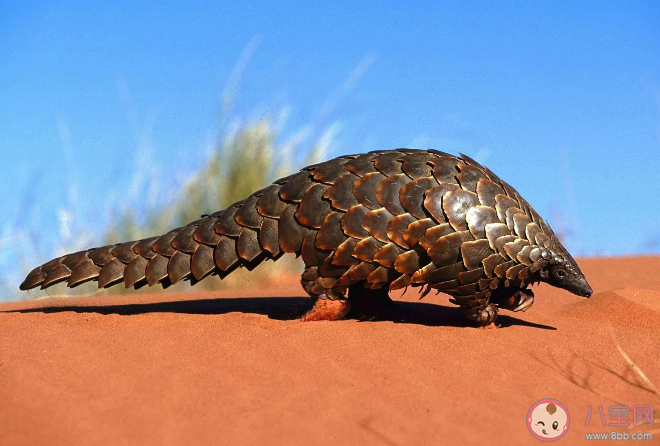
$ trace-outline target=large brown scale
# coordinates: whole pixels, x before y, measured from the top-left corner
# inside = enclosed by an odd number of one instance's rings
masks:
[[[533,304],[533,293],[527,287],[536,281],[544,281],[588,298],[592,291],[576,263],[538,213],[510,186],[489,170],[465,155],[458,157],[434,150],[401,149],[344,156],[308,167],[273,184],[222,210],[158,237],[87,250],[57,258],[33,270],[19,287],[23,290],[49,286],[66,280],[69,288],[96,279],[100,288],[122,283],[128,288],[159,284],[165,287],[185,279],[194,283],[213,273],[223,277],[238,267],[252,269],[265,259],[277,259],[286,252],[302,256],[305,266],[301,285],[317,303],[303,320],[338,319],[362,301],[389,302],[388,291],[409,287],[423,287],[422,296],[434,289],[452,296],[451,302],[458,304],[468,317],[483,326],[492,326],[499,308],[522,312]]]

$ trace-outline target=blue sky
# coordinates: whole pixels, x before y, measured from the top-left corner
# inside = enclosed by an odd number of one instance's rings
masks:
[[[20,248],[20,230],[38,231],[46,254],[55,254],[62,207],[69,208],[79,225],[101,234],[100,203],[129,194],[137,163],[158,164],[163,172],[189,172],[201,164],[217,129],[223,91],[234,78],[239,80],[230,116],[243,120],[289,110],[283,136],[314,122],[318,128],[333,122],[337,130],[327,156],[398,147],[433,148],[473,155],[514,186],[546,218],[569,234],[568,248],[582,255],[623,254],[660,252],[660,180],[660,3],[654,2],[490,2],[348,2],[111,2],[54,2],[4,2],[0,3],[0,192],[4,202],[0,214],[0,268],[14,268],[8,260]]]

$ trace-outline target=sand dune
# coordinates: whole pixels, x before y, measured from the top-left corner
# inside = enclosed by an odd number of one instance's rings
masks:
[[[597,321],[617,327],[653,331],[658,330],[660,322],[660,292],[637,288],[622,288],[596,294],[594,298],[575,303],[562,312],[563,315],[569,316],[581,321]],[[626,313],[627,317],[622,317],[622,313]]]
[[[527,313],[502,313],[500,330],[478,330],[470,327],[444,295],[429,296],[420,302],[413,292],[392,294],[399,302],[392,320],[374,322],[350,321],[303,323],[294,320],[311,305],[298,284],[211,293],[160,294],[35,301],[0,304],[0,445],[124,444],[128,445],[231,444],[375,444],[392,445],[433,444],[542,444],[533,438],[526,427],[526,412],[535,401],[549,397],[563,402],[571,414],[571,425],[561,444],[582,444],[585,432],[654,432],[656,443],[660,437],[660,424],[632,428],[602,426],[599,416],[592,415],[589,425],[585,426],[589,406],[607,409],[614,405],[652,404],[660,411],[660,397],[652,386],[660,386],[660,366],[657,359],[660,348],[660,256],[580,260],[595,293],[589,301],[543,285],[536,288],[536,303]],[[617,344],[650,380],[641,378],[618,351]]]

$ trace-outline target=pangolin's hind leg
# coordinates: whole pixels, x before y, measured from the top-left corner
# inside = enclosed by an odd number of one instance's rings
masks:
[[[305,321],[334,320],[343,319],[350,311],[351,315],[363,320],[370,320],[387,318],[391,316],[393,303],[389,296],[387,287],[373,289],[365,287],[367,281],[361,281],[353,283],[349,286],[341,284],[337,278],[325,277],[319,277],[319,269],[315,267],[308,267],[302,275],[301,283],[308,294],[315,299],[315,305],[300,320]],[[348,296],[345,295],[348,288]]]
[[[301,319],[301,321],[340,320],[347,315],[351,308],[348,298],[345,296],[346,292],[347,286],[341,285],[336,278],[319,277],[318,267],[314,266],[306,269],[302,276],[301,283],[306,292],[315,300],[315,304]]]
[[[483,298],[481,299],[473,299],[464,304],[461,304],[461,308],[467,317],[477,323],[480,328],[489,329],[496,328],[495,321],[497,318],[497,305],[490,302],[488,298]]]
[[[351,315],[363,320],[386,319],[390,318],[392,315],[394,303],[389,296],[387,286],[376,289],[365,288],[366,281],[362,281],[352,284],[349,288],[348,295],[348,299],[352,309]]]

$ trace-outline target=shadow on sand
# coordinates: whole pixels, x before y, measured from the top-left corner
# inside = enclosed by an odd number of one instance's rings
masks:
[[[281,320],[292,320],[301,317],[312,307],[312,300],[308,298],[292,297],[271,297],[267,298],[220,298],[132,304],[98,306],[54,306],[17,310],[11,310],[6,312],[33,313],[58,313],[62,312],[93,313],[106,315],[115,314],[126,316],[151,313],[169,313],[215,315],[236,312],[265,315],[272,319]],[[391,311],[387,316],[378,317],[376,320],[432,326],[472,327],[470,323],[457,307],[446,306],[417,302],[395,301]],[[556,330],[555,327],[526,321],[510,316],[501,314],[496,322],[502,327],[519,326],[548,330]],[[347,319],[352,319],[350,312]]]

